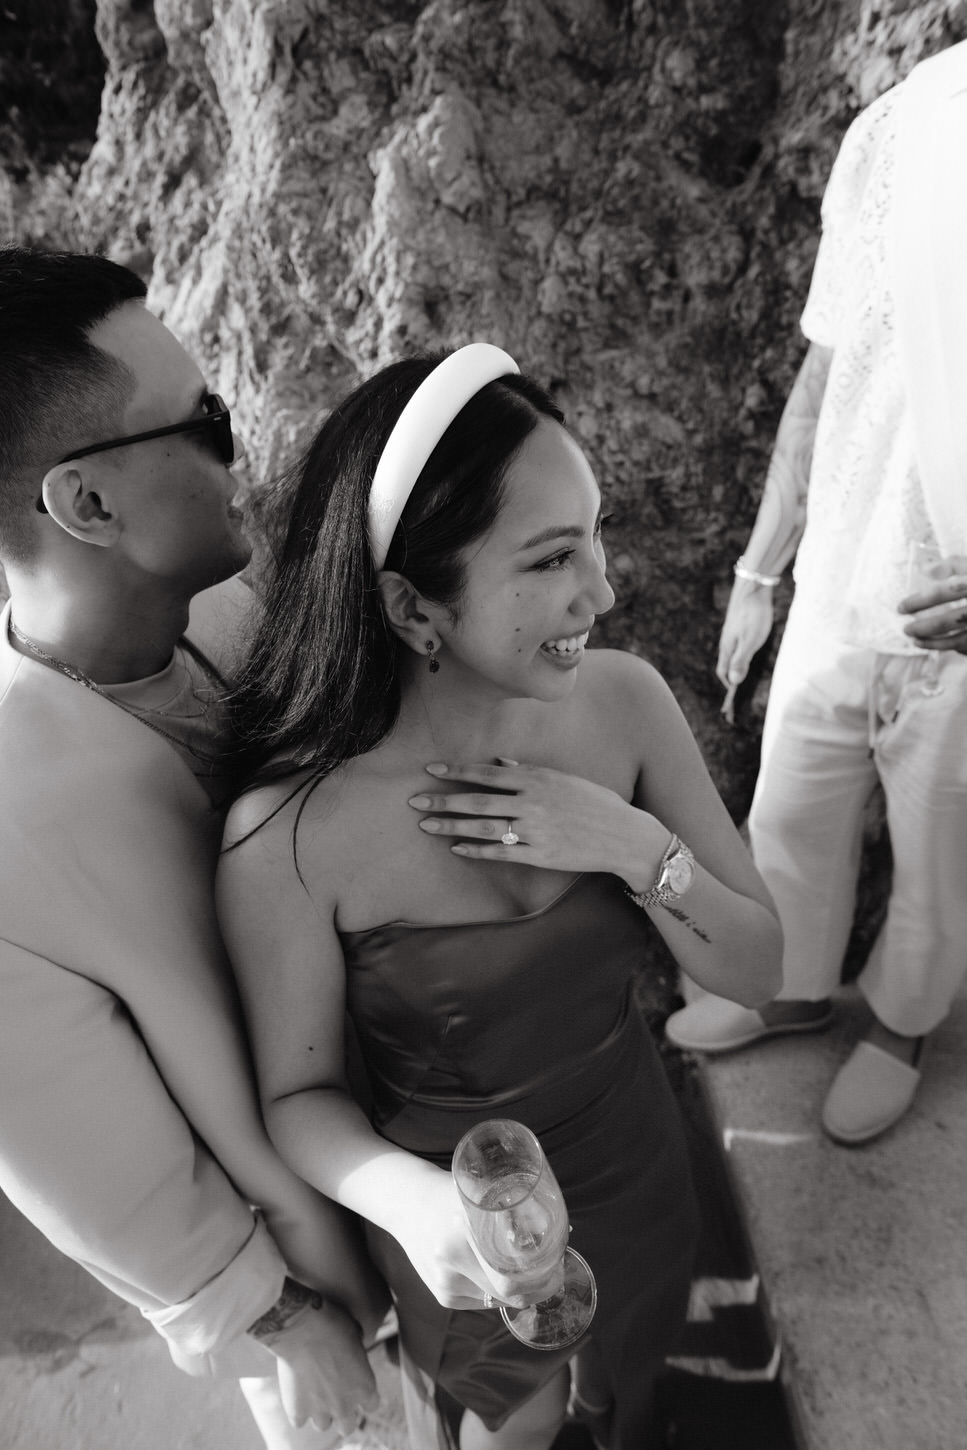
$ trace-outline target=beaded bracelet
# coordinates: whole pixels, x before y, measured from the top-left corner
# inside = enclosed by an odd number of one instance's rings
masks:
[[[767,575],[751,569],[745,565],[744,558],[740,557],[733,566],[734,575],[743,580],[764,587],[775,587],[780,583],[781,575]]]

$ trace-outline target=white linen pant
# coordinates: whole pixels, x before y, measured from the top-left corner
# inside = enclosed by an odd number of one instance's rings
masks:
[[[794,604],[776,663],[763,733],[761,765],[749,821],[753,857],[775,900],[785,935],[783,999],[819,1000],[835,990],[851,926],[861,849],[864,809],[879,777],[884,789],[894,862],[893,882],[887,917],[858,983],[877,1017],[892,1030],[911,1037],[931,1031],[945,1016],[967,970],[967,657],[951,652],[908,656],[883,654],[841,643],[813,624]]]

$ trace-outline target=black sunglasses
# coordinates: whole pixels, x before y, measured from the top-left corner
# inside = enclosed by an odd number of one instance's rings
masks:
[[[219,394],[205,393],[201,399],[201,406],[206,410],[203,416],[191,418],[183,422],[87,446],[70,453],[58,460],[55,466],[93,454],[165,436],[207,429],[211,429],[211,440],[221,461],[229,466],[235,459],[235,448],[230,411]],[[37,511],[48,512],[41,497],[37,503]]]

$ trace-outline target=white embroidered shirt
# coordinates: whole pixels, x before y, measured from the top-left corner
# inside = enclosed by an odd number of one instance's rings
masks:
[[[900,87],[893,88],[860,114],[848,130],[831,173],[822,206],[823,232],[801,325],[808,339],[834,351],[817,429],[808,494],[806,527],[796,560],[797,610],[807,609],[818,625],[844,641],[888,653],[920,654],[904,632],[895,605],[911,588],[909,556],[911,542],[934,543],[915,462],[912,424],[899,361],[886,251],[896,152],[895,112]]]

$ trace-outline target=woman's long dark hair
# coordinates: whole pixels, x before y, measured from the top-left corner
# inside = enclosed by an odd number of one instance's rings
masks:
[[[403,360],[387,367],[352,392],[325,420],[298,466],[275,487],[265,521],[276,556],[264,588],[264,616],[229,706],[243,765],[253,784],[309,769],[313,785],[349,759],[371,751],[393,727],[400,709],[399,641],[384,617],[367,535],[367,503],[375,467],[404,405],[441,358]],[[548,394],[528,378],[512,374],[488,384],[470,400],[441,438],[419,476],[390,545],[385,567],[403,575],[423,597],[456,611],[463,584],[462,550],[492,527],[501,506],[503,479],[510,462],[542,416],[564,421]]]

